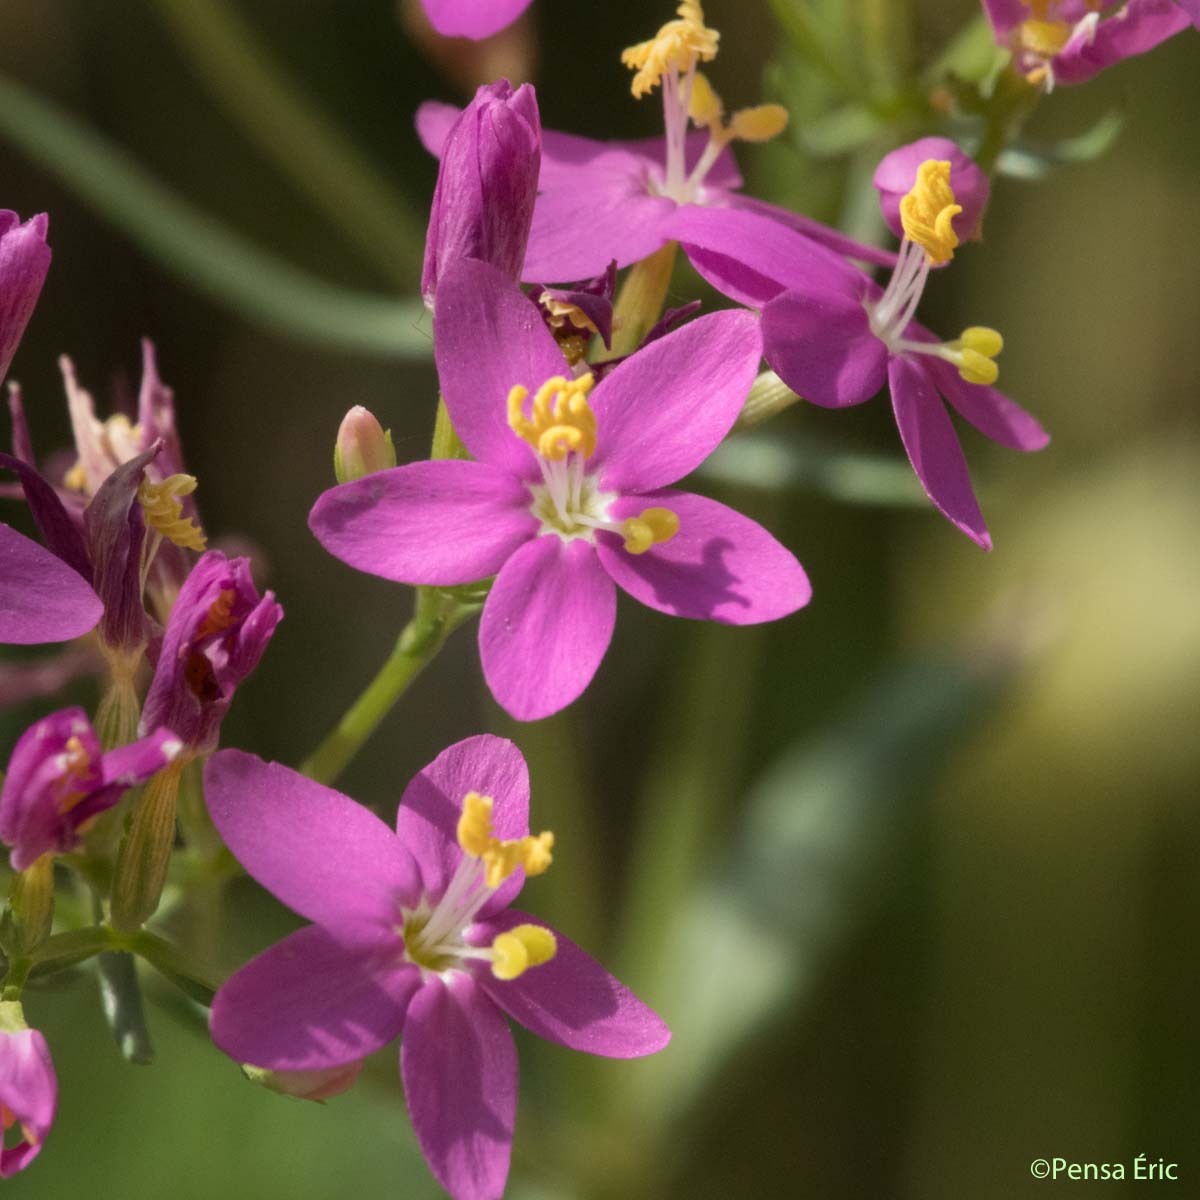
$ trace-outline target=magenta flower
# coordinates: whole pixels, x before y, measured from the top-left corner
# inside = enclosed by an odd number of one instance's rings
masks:
[[[495,34],[516,20],[528,7],[532,0],[422,0],[426,12],[436,31],[444,36],[459,36],[478,40]]]
[[[4,379],[40,294],[49,267],[51,252],[46,242],[47,216],[42,213],[21,224],[17,214],[7,210],[0,210],[0,384]]]
[[[643,259],[676,237],[671,225],[678,214],[699,206],[729,215],[743,209],[758,212],[846,255],[889,265],[894,256],[856,242],[814,220],[741,194],[742,181],[729,146],[736,140],[766,142],[784,129],[788,115],[777,104],[736,112],[727,121],[721,103],[696,67],[715,56],[718,34],[704,26],[700,4],[687,0],[680,7],[681,19],[664,26],[654,40],[626,51],[625,61],[638,71],[632,90],[637,98],[661,83],[666,137],[632,142],[605,142],[544,130],[539,191],[521,279],[532,282],[565,282],[599,276],[614,258],[620,268]],[[440,158],[448,129],[458,114],[452,106],[428,102],[418,110],[417,129],[427,149]],[[737,223],[726,226],[714,223],[714,230],[727,229],[725,253],[737,256]],[[688,134],[689,120],[698,131]]]
[[[671,615],[748,625],[782,617],[807,603],[811,589],[799,562],[761,527],[717,502],[668,487],[699,465],[728,433],[755,378],[761,352],[758,322],[748,313],[724,312],[702,318],[656,341],[622,363],[594,388],[590,374],[577,380],[529,298],[488,264],[466,261],[442,282],[434,325],[435,351],[443,395],[455,428],[476,461],[429,461],[402,466],[327,490],[311,511],[310,527],[329,552],[361,570],[403,583],[452,587],[496,576],[481,617],[479,640],[484,675],[496,700],[519,720],[541,719],[570,703],[588,686],[608,646],[615,621],[617,586],[648,606]],[[524,401],[535,392],[530,414]]]
[[[0,560],[4,565],[0,575],[0,644],[35,644],[64,641],[81,636],[96,625],[103,613],[103,604],[84,578],[54,554],[4,524],[0,524]]]
[[[1185,13],[1197,29],[1200,29],[1200,0],[1177,0],[1178,5]]]
[[[191,571],[172,610],[142,714],[140,732],[161,725],[173,729],[190,752],[205,753],[216,747],[221,723],[241,682],[255,669],[284,612],[270,591],[261,598],[251,579],[249,559],[227,557],[215,549],[204,554]]]
[[[439,279],[458,261],[468,257],[489,262],[514,281],[518,278],[525,255],[537,188],[541,153],[541,127],[534,88],[526,84],[514,91],[506,79],[480,88],[471,104],[460,113],[446,135],[428,230],[422,278],[422,294],[428,307],[433,308]]]
[[[26,1026],[20,1002],[11,1001],[0,1002],[0,1124],[5,1135],[15,1126],[20,1131],[21,1140],[15,1143],[6,1135],[0,1153],[0,1179],[7,1179],[28,1167],[38,1155],[54,1121],[58,1095],[57,1080],[48,1046],[42,1034]]]
[[[913,467],[932,502],[953,524],[987,550],[992,542],[973,492],[963,452],[942,399],[994,442],[1023,451],[1041,450],[1050,439],[1036,420],[992,386],[999,372],[993,360],[1003,346],[995,330],[971,326],[957,339],[944,343],[913,319],[932,266],[948,261],[958,240],[952,222],[958,214],[949,161],[928,160],[919,170],[916,185],[902,204],[905,233],[897,266],[885,290],[835,255],[750,214],[741,214],[744,253],[736,261],[720,254],[721,237],[711,235],[709,214],[696,210],[680,233],[701,273],[715,286],[738,301],[762,309],[765,357],[787,385],[813,404],[837,408],[863,403],[889,384],[899,433]]]
[[[1130,0],[1114,10],[1097,0],[982,0],[998,44],[1012,50],[1016,67],[1034,84],[1051,91],[1056,84],[1070,85],[1088,81],[1102,70],[1128,58],[1148,52],[1195,21],[1198,14],[1183,11],[1196,0]]]
[[[10,759],[0,795],[0,840],[10,847],[10,864],[16,872],[27,868],[44,853],[68,853],[77,847],[80,830],[97,815],[115,805],[127,789],[144,782],[175,759],[182,749],[182,742],[166,727],[128,745],[102,754],[99,739],[82,709],[68,708],[47,716],[30,727],[18,741]]]
[[[989,200],[990,186],[987,174],[951,140],[940,137],[927,137],[898,148],[883,157],[874,174],[872,182],[880,196],[881,209],[888,227],[899,238],[905,237],[901,215],[901,202],[916,184],[919,168],[928,160],[948,161],[951,165],[955,202],[962,210],[952,217],[952,228],[959,242],[977,240],[981,235],[982,220]]]
[[[482,734],[448,748],[410,783],[399,806],[395,835],[372,813],[346,797],[284,768],[238,751],[220,751],[206,767],[205,792],[214,823],[235,856],[261,885],[314,924],[293,934],[239,970],[217,993],[210,1023],[215,1044],[237,1060],[276,1071],[321,1071],[357,1061],[402,1035],[400,1067],[412,1125],[432,1172],[455,1200],[493,1200],[501,1195],[507,1175],[516,1110],[518,1060],[504,1013],[535,1033],[573,1049],[614,1058],[641,1057],[664,1048],[671,1035],[662,1020],[580,948],[538,920],[511,908],[526,877],[549,866],[552,835],[528,836],[529,778],[521,752],[509,741]]]

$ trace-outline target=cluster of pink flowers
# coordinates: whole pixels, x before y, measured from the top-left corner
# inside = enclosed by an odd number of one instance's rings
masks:
[[[675,20],[625,54],[636,97],[661,90],[665,133],[647,141],[605,143],[543,129],[533,87],[491,83],[462,111],[430,102],[416,116],[422,141],[441,161],[420,288],[431,311],[440,392],[461,453],[397,466],[391,442],[363,409],[348,413],[338,440],[338,483],[316,499],[308,524],[327,552],[359,570],[443,596],[478,595],[481,671],[495,699],[518,721],[540,720],[574,702],[591,683],[612,640],[619,591],[664,614],[737,626],[777,620],[806,606],[813,591],[797,556],[750,518],[678,486],[731,434],[765,362],[798,396],[829,409],[858,405],[888,389],[903,449],[934,506],[971,540],[991,548],[950,410],[997,443],[1025,452],[1048,444],[1039,422],[995,387],[1001,335],[978,325],[944,341],[916,320],[927,280],[980,232],[991,189],[987,173],[956,143],[929,136],[886,155],[873,178],[897,252],[864,245],[807,217],[745,195],[731,145],[773,138],[787,121],[775,104],[728,113],[699,68],[717,53],[698,0],[682,0]],[[209,816],[222,841],[261,885],[311,923],[237,971],[215,995],[211,1035],[221,1049],[283,1089],[320,1099],[352,1085],[364,1057],[402,1037],[400,1068],[412,1124],[433,1174],[456,1200],[487,1200],[504,1192],[516,1116],[517,1057],[506,1017],[569,1048],[620,1059],[655,1053],[670,1041],[666,1023],[565,935],[513,907],[525,881],[551,866],[553,835],[530,833],[530,780],[519,749],[503,739],[476,735],[445,749],[404,790],[394,830],[353,800],[286,767],[218,746],[224,714],[272,640],[283,609],[254,585],[249,561],[207,548],[175,428],[174,403],[147,343],[138,417],[103,420],[63,360],[78,463],[61,479],[39,468],[16,390],[11,454],[0,454],[41,540],[0,524],[0,641],[27,645],[93,637],[110,684],[95,723],[78,707],[46,714],[16,741],[0,790],[0,834],[23,889],[0,936],[11,972],[29,969],[48,940],[55,859],[92,853],[90,830],[143,783],[119,851],[110,853],[112,927],[128,931],[153,912],[174,838],[173,789],[186,765],[200,761]],[[1200,21],[1196,0],[1132,0],[1115,10],[1084,0],[983,0],[998,42],[1033,89],[1078,83]],[[0,1154],[0,1178],[28,1166],[54,1120],[58,1086],[46,1044],[7,987],[0,1008],[0,1119],[22,1135]],[[738,307],[693,318],[695,306],[659,314],[633,352],[613,357],[615,274],[678,244],[701,276]],[[33,311],[49,265],[46,218],[0,212],[0,383]],[[424,0],[432,24],[445,35],[488,37],[523,13],[530,0]]]

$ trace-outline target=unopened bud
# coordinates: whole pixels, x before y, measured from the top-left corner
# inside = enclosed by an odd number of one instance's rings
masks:
[[[334,463],[338,483],[350,482],[371,474],[396,466],[396,454],[390,431],[384,431],[377,419],[363,406],[354,406],[347,413],[340,426],[335,446]]]
[[[10,885],[8,907],[0,927],[0,937],[7,953],[13,957],[25,957],[35,950],[50,936],[54,910],[54,888],[53,855],[45,852],[26,869],[15,874]]]
[[[321,1102],[347,1091],[355,1084],[363,1066],[362,1059],[347,1064],[320,1070],[298,1071],[275,1071],[243,1064],[242,1071],[248,1079],[277,1093],[315,1102]]]

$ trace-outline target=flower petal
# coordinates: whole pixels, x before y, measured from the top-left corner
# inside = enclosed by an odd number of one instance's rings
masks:
[[[6,212],[4,222],[0,226],[0,383],[4,379],[40,294],[50,264],[51,252],[46,242],[48,219],[45,213],[32,217],[21,225],[15,214]]]
[[[325,491],[312,509],[308,524],[325,549],[351,566],[386,579],[416,585],[453,585],[474,582],[495,574],[514,551],[536,534],[540,524],[530,513],[531,497],[528,488],[510,473],[485,463],[457,460],[419,462],[374,473]]]
[[[400,1056],[406,1101],[414,1131],[432,1173],[455,1200],[500,1200],[508,1173],[516,1111],[518,1070],[515,1044],[503,1016],[470,976],[455,973],[446,981],[434,976],[421,989],[410,1005]]]
[[[492,823],[496,837],[507,840],[523,837],[529,833],[529,772],[521,752],[511,741],[487,734],[470,737],[447,748],[407,785],[397,814],[396,835],[418,864],[425,895],[435,901],[441,898],[463,855],[456,836],[464,796],[472,790],[493,799]],[[486,916],[507,906],[519,893],[525,874],[519,867],[480,911]]]
[[[598,429],[597,447],[587,469],[599,471],[603,491],[647,490],[672,483],[691,472],[713,451],[737,419],[754,382],[763,351],[758,320],[750,313],[730,311],[704,316],[663,337],[625,360],[597,386],[591,398]]]
[[[513,981],[499,981],[489,974],[477,977],[480,985],[501,1008],[533,1033],[573,1049],[612,1058],[632,1058],[651,1054],[668,1045],[671,1034],[663,1020],[595,960],[562,934],[552,929],[558,946],[552,960],[528,970]],[[498,934],[521,924],[549,925],[520,911],[509,910],[488,921],[475,924],[469,939],[479,945],[489,944]]]
[[[572,373],[534,303],[514,284],[491,265],[468,259],[451,268],[439,283],[437,310],[434,320],[435,354],[443,396],[456,432],[474,457],[522,478],[535,478],[539,472],[531,449],[510,428],[507,421],[507,396],[516,384],[535,392],[547,379]]]
[[[679,515],[679,532],[669,541],[655,546],[639,556],[624,551],[620,537],[603,532],[596,548],[603,567],[623,590],[647,606],[670,615],[741,625],[776,620],[808,604],[812,590],[803,568],[793,555],[756,522],[709,498],[672,490],[621,497],[609,511],[616,520],[635,515],[647,507],[666,507]]]
[[[399,906],[415,906],[419,897],[419,873],[413,860],[386,824],[360,804],[287,768],[236,750],[223,750],[207,763],[204,776],[206,799],[214,824],[236,858],[262,886],[305,918],[323,923],[368,922],[390,929],[396,923]]]
[[[844,407],[866,402],[882,388],[886,377],[888,354],[885,344],[872,332],[866,310],[859,299],[840,294],[809,290],[784,292],[763,310],[763,333],[766,359],[787,385],[808,401],[826,407]]]
[[[1007,447],[1026,452],[1042,450],[1050,441],[1049,435],[1034,417],[997,389],[964,381],[951,364],[931,358],[925,365],[939,391],[962,416],[991,440]]]
[[[0,524],[0,560],[5,564],[0,576],[0,643],[27,644],[66,641],[84,634],[96,625],[103,612],[103,604],[84,579],[57,557],[6,525]]]
[[[747,195],[736,195],[729,198],[730,207],[758,214],[799,233],[840,256],[885,266],[894,266],[897,260],[895,253],[862,243],[807,216]]]
[[[422,0],[429,18],[436,31],[444,36],[459,36],[478,40],[495,34],[513,22],[529,5],[532,0]]]
[[[550,533],[535,539],[511,557],[499,574],[484,607],[478,636],[484,675],[496,701],[518,720],[536,720],[558,711],[576,699],[591,681],[611,639],[616,609],[615,587],[597,560],[594,546],[580,538],[567,543]]]
[[[987,550],[991,550],[991,539],[972,489],[966,462],[951,420],[932,382],[921,365],[899,356],[891,360],[888,373],[894,411],[901,438],[909,458],[927,494],[941,512],[966,535]]]
[[[953,142],[944,137],[926,137],[900,147],[883,156],[871,181],[879,193],[882,213],[889,228],[899,238],[905,236],[900,214],[901,199],[913,189],[921,164],[928,160],[947,161],[951,164],[950,182],[955,202],[963,210],[952,219],[952,228],[961,242],[979,237],[982,220],[990,195],[990,184],[987,174]]]
[[[275,1070],[319,1070],[359,1060],[393,1040],[403,1028],[409,1002],[421,983],[419,969],[401,960],[400,938],[349,926],[336,930],[309,925],[275,944],[234,974],[217,992],[211,1014],[211,1034],[216,1045],[239,1062]]]
[[[1093,30],[1087,27],[1079,28],[1052,63],[1055,82],[1063,84],[1079,84],[1091,79],[1102,70],[1128,58],[1145,53],[1187,28],[1192,20],[1173,0],[1129,0],[1118,12],[1107,18],[1102,18]]]
[[[41,1031],[26,1028],[13,1032],[0,1033],[0,1106],[19,1123],[25,1136],[19,1143],[5,1148],[0,1143],[0,1178],[8,1179],[27,1167],[39,1153],[54,1122],[58,1096],[57,1079],[48,1046]]]

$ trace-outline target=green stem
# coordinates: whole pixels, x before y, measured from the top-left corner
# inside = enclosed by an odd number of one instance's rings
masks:
[[[206,965],[194,961],[176,945],[144,929],[131,938],[129,943],[131,951],[142,958],[193,999],[210,1008],[219,983],[214,972]]]
[[[479,608],[474,605],[464,605],[433,588],[417,588],[416,612],[402,632],[390,656],[365,690],[317,748],[300,766],[301,773],[321,783],[332,784],[416,678],[438,653],[451,633]]]
[[[387,187],[332,122],[306,96],[271,57],[270,50],[223,0],[154,0],[176,40],[230,117],[308,196],[359,250],[366,264],[381,269],[395,283],[408,287],[419,268],[425,230],[406,204]]]
[[[658,320],[663,310],[670,283],[678,249],[678,242],[669,242],[657,251],[632,266],[623,283],[614,308],[612,357],[617,357],[633,353]]]
[[[730,433],[746,432],[798,402],[802,399],[793,391],[772,371],[768,370],[758,376]]]
[[[1000,155],[1019,133],[1021,128],[1040,102],[1042,91],[1029,83],[1016,70],[1009,68],[1000,77],[986,109],[984,136],[975,157],[977,164],[991,175]]]
[[[103,951],[123,948],[126,940],[107,926],[98,924],[80,929],[68,931],[53,935],[42,944],[32,956],[32,962],[39,974],[80,962]]]

